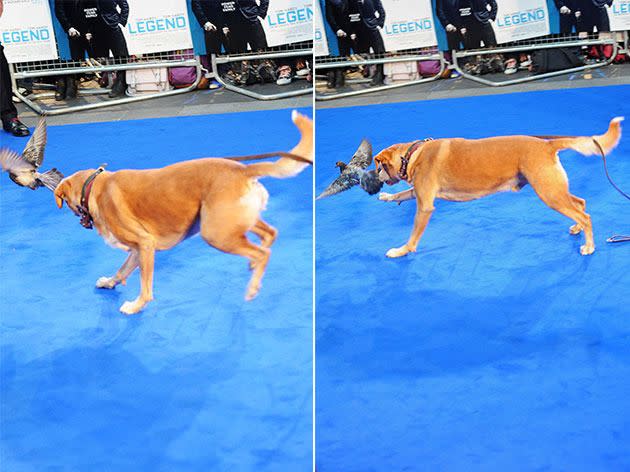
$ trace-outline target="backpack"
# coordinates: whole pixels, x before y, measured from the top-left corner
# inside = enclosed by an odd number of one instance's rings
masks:
[[[582,59],[578,48],[570,48],[562,47],[555,49],[549,49],[534,51],[532,55],[532,71],[536,74],[540,74],[548,72],[553,72],[578,67],[584,65],[584,60]]]

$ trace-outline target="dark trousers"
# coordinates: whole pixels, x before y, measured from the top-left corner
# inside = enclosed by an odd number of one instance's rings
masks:
[[[573,11],[569,14],[560,14],[560,34],[568,34],[573,32],[574,26],[576,31],[578,31],[577,20]]]
[[[345,37],[337,37],[339,53],[339,56],[343,57],[347,57],[351,54],[351,50],[355,47],[354,42],[350,39],[349,34]]]
[[[77,38],[69,38],[69,44],[71,57],[73,61],[81,61],[86,58],[86,52],[89,58],[91,55],[91,47],[90,43],[86,40],[83,34]]]
[[[114,58],[129,56],[126,41],[121,29],[119,27],[111,28],[104,26],[96,30],[93,36],[94,45],[93,43],[94,55],[97,57],[108,57],[110,50]]]
[[[464,42],[464,38],[460,31],[458,30],[451,32],[446,32],[447,37],[448,51],[458,50],[462,50],[462,43]]]
[[[478,49],[482,47],[481,45],[483,41],[484,47],[492,47],[497,45],[496,37],[491,22],[484,23],[474,20],[467,24],[467,31],[464,38],[464,44],[466,49]]]
[[[17,110],[12,100],[12,84],[7,60],[4,53],[4,49],[2,45],[0,45],[0,109],[1,119],[3,123],[17,117]]]
[[[229,26],[230,32],[229,43],[233,53],[242,53],[247,52],[248,43],[252,51],[258,51],[266,49],[268,47],[265,33],[260,21],[251,22],[247,21],[244,21],[235,25]]]
[[[359,46],[360,52],[369,53],[371,47],[374,54],[381,54],[385,52],[385,47],[383,39],[378,29],[370,29],[362,25],[363,26],[358,35]],[[376,73],[372,81],[382,82],[384,71],[383,64],[379,64],[375,66],[376,68]]]
[[[597,8],[591,5],[583,9],[582,13],[580,30],[591,33],[596,26],[598,32],[606,32],[610,31],[610,22],[606,8]]]

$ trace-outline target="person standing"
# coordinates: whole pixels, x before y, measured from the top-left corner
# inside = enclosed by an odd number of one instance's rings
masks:
[[[614,0],[576,0],[581,5],[581,20],[582,24],[581,31],[585,31],[591,34],[595,29],[599,32],[610,32],[610,22],[606,6],[612,6]]]
[[[579,6],[579,0],[554,0],[556,6],[559,12],[559,24],[560,34],[566,35],[572,33],[575,28],[576,33],[579,29],[578,22],[581,16],[581,10]]]
[[[12,100],[13,93],[12,86],[12,82],[9,70],[8,62],[4,53],[4,47],[0,43],[0,113],[3,129],[17,137],[24,137],[30,134],[29,130],[18,118],[17,110]],[[0,0],[0,18],[4,10],[3,0]]]
[[[91,56],[91,43],[93,32],[93,24],[97,17],[97,13],[96,0],[55,0],[55,14],[64,31],[67,32],[71,58],[74,61],[82,61],[86,55]],[[56,79],[56,87],[55,100],[62,100],[66,98],[75,98],[77,94],[77,79],[72,75]]]
[[[460,13],[460,0],[437,0],[436,5],[436,12],[439,20],[446,32],[448,48],[449,51],[460,50],[464,41],[464,38],[461,32],[463,27],[461,14]]]
[[[234,14],[228,14],[226,17],[226,4],[223,9],[223,13],[226,18],[227,35],[232,48],[238,53],[246,52],[248,43],[251,51],[260,51],[268,48],[266,35],[261,23],[267,16],[269,5],[269,0],[260,0],[260,5],[254,0],[234,0],[235,7]]]
[[[482,47],[482,42],[484,47],[493,47],[497,45],[496,38],[492,23],[496,19],[498,7],[496,0],[460,0],[460,12],[462,20],[462,25],[461,32],[464,38],[464,44],[466,49],[478,49]]]
[[[368,53],[372,50],[375,55],[381,54],[385,52],[385,46],[380,30],[384,25],[386,14],[384,9],[380,0],[350,0],[350,8],[359,12],[360,16],[359,31],[358,36],[361,52]],[[372,85],[380,85],[384,82],[383,64],[376,65],[376,73],[372,79]]]
[[[127,0],[96,0],[96,17],[94,22],[93,45],[93,52],[96,57],[109,57],[110,50],[113,58],[121,58],[129,56],[128,50],[125,38],[121,28],[126,26],[129,15],[129,8]],[[126,82],[124,71],[118,71],[113,85],[109,95],[110,98],[121,96],[125,94]]]
[[[325,5],[325,14],[328,24],[335,33],[338,42],[339,56],[344,57],[350,56],[352,50],[357,49],[357,32],[361,20],[357,2],[353,2],[353,8],[351,8],[350,0],[326,0]],[[343,86],[345,82],[344,68],[340,68],[329,71],[328,86],[332,88]]]

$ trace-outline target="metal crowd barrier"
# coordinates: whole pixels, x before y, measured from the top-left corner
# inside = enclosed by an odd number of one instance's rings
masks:
[[[81,61],[49,60],[45,61],[27,62],[11,64],[10,70],[12,77],[14,94],[24,103],[37,113],[41,115],[59,115],[67,113],[94,109],[180,94],[196,89],[203,75],[200,60],[191,52],[166,52],[119,58],[88,59]],[[39,100],[54,97],[54,92],[47,91],[25,95],[20,92],[15,81],[22,79],[33,79],[46,77],[133,70],[150,68],[177,67],[190,66],[196,68],[196,81],[188,87],[153,93],[144,93],[140,95],[108,99],[94,103],[72,104],[57,104],[53,108],[36,102]],[[91,96],[109,93],[109,89],[84,89],[78,88],[78,96]]]
[[[212,68],[215,80],[216,80],[227,89],[246,96],[260,100],[273,100],[293,97],[312,93],[312,84],[304,79],[305,86],[298,89],[289,90],[275,93],[260,93],[253,90],[246,85],[241,86],[233,84],[223,77],[220,71],[219,65],[234,63],[239,63],[243,61],[253,61],[277,59],[308,56],[309,63],[312,71],[313,65],[313,58],[312,41],[308,41],[299,43],[275,47],[271,47],[263,51],[250,52],[239,54],[231,54],[211,55]]]
[[[487,85],[496,87],[512,85],[596,68],[611,64],[620,49],[614,33],[600,33],[598,37],[592,34],[585,37],[577,35],[537,38],[533,40],[526,40],[510,43],[504,46],[471,50],[452,51],[453,67],[465,78]],[[538,74],[529,73],[528,76],[502,80],[491,80],[466,72],[460,64],[461,59],[477,56],[511,53],[521,53],[529,51],[569,47],[593,46],[594,45],[610,45],[614,48],[611,57],[605,61],[580,66],[557,71]]]
[[[373,86],[358,90],[346,91],[337,91],[329,93],[315,93],[315,100],[325,101],[387,90],[434,81],[441,77],[446,68],[446,62],[442,52],[429,52],[425,49],[413,49],[402,51],[365,55],[354,55],[352,58],[348,57],[337,57],[329,56],[316,58],[315,72],[328,69],[351,67],[401,62],[412,62],[435,60],[440,61],[440,69],[435,75],[428,77],[424,77],[414,80],[392,84]],[[367,82],[364,80],[359,80],[358,82],[348,81],[348,83],[356,83]],[[361,57],[357,60],[354,60],[355,57]]]

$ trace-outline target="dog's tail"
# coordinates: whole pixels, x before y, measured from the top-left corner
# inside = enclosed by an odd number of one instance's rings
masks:
[[[245,169],[245,171],[249,177],[258,177],[269,176],[279,178],[285,178],[292,177],[298,174],[305,168],[313,163],[314,157],[313,130],[313,125],[312,120],[294,110],[292,113],[292,121],[300,131],[301,137],[300,141],[289,153],[303,157],[306,161],[300,160],[290,157],[283,157],[274,162],[261,162],[248,165]]]
[[[595,155],[600,155],[602,150],[606,155],[618,145],[622,134],[621,127],[621,122],[625,119],[622,117],[616,117],[611,120],[609,127],[605,134],[588,137],[551,137],[551,142],[555,145],[558,150],[565,149],[572,149],[586,156]]]

